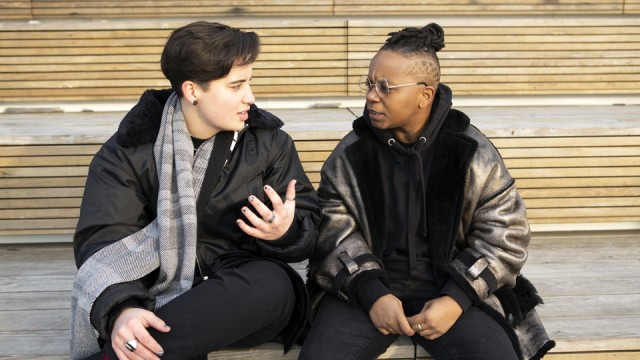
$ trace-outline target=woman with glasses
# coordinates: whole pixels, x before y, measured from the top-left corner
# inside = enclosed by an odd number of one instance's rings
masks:
[[[436,23],[420,28],[407,28],[392,34],[370,62],[368,74],[359,81],[366,95],[365,113],[354,122],[353,129],[339,144],[323,166],[319,194],[323,215],[317,247],[310,261],[310,281],[314,318],[302,348],[300,359],[376,359],[401,335],[409,336],[436,359],[538,359],[553,347],[534,309],[541,300],[532,285],[518,274],[526,259],[530,233],[523,202],[509,173],[496,149],[462,112],[452,108],[452,91],[440,81],[440,66],[436,53],[444,47],[444,32]]]

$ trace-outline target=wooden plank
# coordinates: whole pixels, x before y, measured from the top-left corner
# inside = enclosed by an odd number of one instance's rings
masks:
[[[579,207],[583,208],[598,207],[640,207],[640,197],[631,198],[617,197],[603,197],[601,198],[548,198],[534,199],[528,198],[524,200],[528,210],[529,209],[565,208],[570,206],[572,208]]]
[[[9,238],[13,238],[17,236],[22,236],[26,237],[35,236],[44,236],[44,239],[48,239],[52,236],[61,236],[65,238],[69,238],[75,231],[75,226],[66,228],[58,229],[47,228],[47,229],[7,229],[3,229],[0,225],[0,237]],[[41,242],[39,239],[37,242]]]
[[[88,166],[93,158],[93,155],[89,156],[34,156],[12,157],[8,157],[0,156],[0,167],[28,167],[51,166]]]
[[[629,177],[640,176],[640,168],[636,167],[593,167],[591,168],[555,168],[549,169],[541,168],[519,169],[511,169],[510,172],[512,176],[518,179],[525,178],[565,177],[587,177],[591,176],[598,177],[602,177],[606,176],[613,177]]]
[[[10,356],[2,355],[3,359],[20,360],[43,359],[60,360],[69,360],[69,331],[51,330],[32,330],[23,332],[0,332],[0,344],[6,344],[5,346],[0,345],[0,354],[6,354]]]
[[[575,348],[572,343],[573,340],[580,343],[580,351],[605,351],[614,347],[620,350],[636,350],[640,344],[637,338],[633,335],[634,331],[623,324],[619,317],[614,316],[600,315],[601,316],[568,317],[560,318],[550,317],[544,318],[545,326],[551,335],[556,338],[561,337],[564,341],[558,342],[556,351],[571,351]],[[640,320],[640,315],[626,315],[624,318],[632,321],[636,321]]]
[[[75,198],[43,198],[11,199],[0,199],[0,211],[6,211],[16,209],[36,209],[59,208],[79,208],[81,204],[81,197]]]
[[[524,168],[530,167],[535,168],[581,167],[615,167],[636,166],[640,166],[640,157],[587,157],[575,158],[572,157],[568,158],[529,158],[503,159],[509,169]]]
[[[368,5],[374,7],[382,5],[394,5],[399,3],[394,0],[334,0],[335,6],[346,5]],[[619,1],[603,0],[590,0],[582,2],[584,4],[610,4],[619,3]],[[464,5],[470,3],[465,0],[447,0],[445,1],[437,1],[434,3]],[[420,0],[406,0],[401,3],[410,6],[420,5],[424,3]],[[534,4],[543,3],[541,0],[518,0],[517,4]],[[473,3],[482,4],[493,4],[498,3],[500,1],[480,0]],[[561,0],[557,3],[581,3],[580,0]]]
[[[47,208],[43,209],[0,209],[0,219],[6,220],[19,219],[23,220],[36,219],[73,219],[77,221],[79,214],[79,208]]]
[[[12,178],[0,177],[0,189],[19,188],[31,188],[62,187],[83,187],[86,182],[86,177],[68,177],[43,177],[35,178],[31,177],[23,178]]]
[[[493,15],[497,14],[512,15],[553,14],[621,14],[623,10],[623,4],[619,2],[614,4],[610,3],[601,4],[592,2],[581,4],[573,4],[568,1],[564,1],[552,4],[540,2],[531,4],[527,2],[515,3],[510,2],[496,3],[471,3],[467,2],[460,4],[454,1],[445,1],[415,4],[397,3],[382,5],[336,5],[335,10],[336,15],[378,15],[382,13],[393,15],[414,15],[418,14],[441,15]]]
[[[632,201],[640,196],[640,188],[635,186],[623,187],[597,187],[587,188],[583,187],[575,188],[526,188],[520,186],[520,181],[517,181],[518,185],[518,191],[522,197],[527,199],[527,205],[532,204],[535,199],[540,198],[544,199],[551,198],[563,198],[567,201],[572,202],[578,198],[587,198],[596,199],[604,197],[623,198],[630,197]]]
[[[26,168],[4,168],[0,171],[3,177],[17,177],[21,178],[28,177],[59,177],[70,176],[74,177],[81,176],[86,176],[88,172],[88,167],[84,166],[79,166],[77,167],[48,167]]]
[[[31,188],[23,189],[19,188],[15,189],[0,189],[0,198],[7,199],[41,198],[54,198],[58,197],[63,198],[76,197],[80,197],[83,195],[84,187],[68,188],[63,187],[61,188]]]
[[[224,15],[229,16],[286,15],[290,16],[297,15],[332,15],[332,7],[329,0],[321,2],[315,1],[310,3],[291,1],[284,3],[267,3],[251,1],[247,5],[244,1],[240,7],[237,2],[195,1],[183,2],[155,1],[152,6],[133,6],[137,4],[148,4],[148,2],[140,1],[125,5],[119,2],[104,2],[104,7],[102,2],[56,2],[52,7],[50,2],[34,0],[33,5],[34,17],[39,18],[57,17],[61,18],[72,17],[85,17],[90,18],[98,16],[102,18],[117,17],[131,18],[136,17],[184,17]]]
[[[640,155],[640,147],[618,146],[609,146],[605,147],[579,147],[573,148],[569,147],[555,148],[557,147],[539,148],[533,150],[529,148],[512,148],[500,149],[501,155],[505,158],[530,158],[533,152],[536,158],[576,157],[606,157],[610,156],[629,157]]]
[[[20,219],[16,220],[6,220],[0,219],[0,229],[2,229],[1,235],[17,234],[21,233],[9,230],[27,230],[23,232],[30,235],[30,231],[35,229],[42,230],[66,230],[62,233],[69,233],[69,229],[72,234],[77,224],[77,219],[73,218],[74,219],[34,219],[24,220]]]
[[[61,311],[58,309],[42,309],[37,312],[38,316],[33,316],[33,310],[0,311],[0,333],[5,332],[14,332],[29,331],[37,328],[63,331],[68,330],[70,321],[70,311]],[[15,321],[15,319],[20,319],[23,321]]]
[[[50,155],[59,156],[86,155],[93,155],[98,151],[101,146],[97,144],[93,145],[32,145],[10,146],[0,146],[0,157],[31,156],[46,156]]]
[[[23,292],[27,292],[37,290],[38,292],[59,291],[70,291],[72,287],[73,283],[74,274],[64,275],[41,275],[35,276],[33,275],[23,275],[13,276],[6,278],[0,278],[0,293]]]
[[[631,186],[640,186],[640,180],[636,177],[590,177],[586,178],[519,178],[515,181],[519,189],[532,188],[532,189],[547,188],[571,188],[594,187],[605,187],[610,186],[614,187]]]
[[[0,19],[31,19],[31,0],[15,0],[13,1],[3,1],[0,5]]]
[[[564,147],[598,147],[627,146],[640,145],[640,137],[636,136],[620,136],[564,137],[557,137],[550,136],[546,137],[522,138],[506,138],[492,137],[491,140],[496,146],[502,149],[507,148],[525,148]]]
[[[623,20],[617,24],[599,19],[595,20],[601,25],[597,30],[587,26],[586,17],[568,17],[561,22],[541,17],[537,18],[531,17],[524,18],[522,22],[517,23],[507,17],[485,17],[477,19],[460,19],[446,18],[438,19],[438,23],[446,28],[446,35],[451,37],[475,35],[479,36],[490,35],[505,35],[504,28],[509,26],[512,31],[508,34],[529,35],[550,35],[619,34],[638,34],[640,30],[633,25],[636,19],[630,18],[619,18]],[[366,24],[356,19],[351,19],[349,23],[350,34],[356,36],[368,35],[385,37],[390,32],[403,28],[399,21],[391,17],[387,17],[375,23]],[[423,20],[419,18],[410,19],[406,26],[424,26]],[[470,32],[468,27],[474,27],[477,32]]]
[[[563,208],[527,209],[527,216],[532,219],[544,218],[557,219],[557,221],[561,222],[563,218],[574,218],[581,217],[585,218],[594,217],[607,217],[612,218],[619,217],[623,217],[636,219],[636,221],[640,220],[640,207],[600,207],[578,208],[567,207]]]
[[[529,218],[529,224],[535,229],[542,229],[539,231],[544,231],[547,229],[551,229],[563,231],[570,231],[579,228],[597,230],[601,230],[636,229],[640,227],[640,218],[636,216],[614,216],[572,217],[566,216],[561,218],[551,217]],[[547,216],[552,216],[555,214],[551,214]]]
[[[208,355],[208,360],[237,359],[265,360],[277,358],[280,359],[297,359],[299,354],[299,348],[295,346],[293,350],[284,356],[282,353],[282,346],[278,344],[272,344],[268,343],[255,349],[243,350],[222,350]],[[414,359],[414,347],[409,338],[401,337],[397,342],[391,345],[389,349],[377,359]],[[417,350],[416,359],[431,359],[426,351],[419,347]]]

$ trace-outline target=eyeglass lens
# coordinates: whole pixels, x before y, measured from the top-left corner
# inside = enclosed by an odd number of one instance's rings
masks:
[[[389,85],[386,79],[380,79],[373,83],[371,81],[366,75],[362,76],[359,84],[362,91],[367,92],[371,91],[375,87],[376,92],[380,97],[384,97],[388,95],[389,91]]]

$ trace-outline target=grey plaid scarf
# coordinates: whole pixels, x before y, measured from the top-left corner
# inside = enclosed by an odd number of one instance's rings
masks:
[[[90,312],[96,298],[110,285],[139,279],[159,268],[159,278],[150,291],[156,298],[156,309],[161,307],[182,293],[191,288],[194,274],[197,236],[197,221],[196,202],[212,150],[215,137],[204,142],[198,149],[194,158],[192,141],[188,132],[177,95],[173,93],[168,100],[163,111],[161,127],[154,146],[154,152],[159,181],[159,190],[157,206],[157,218],[144,228],[102,249],[91,256],[79,269],[73,285],[71,310],[71,356],[73,360],[85,358],[99,352],[96,334],[90,323]]]

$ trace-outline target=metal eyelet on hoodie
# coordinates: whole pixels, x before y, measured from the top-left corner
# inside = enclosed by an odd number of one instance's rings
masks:
[[[396,140],[392,138],[388,140],[388,144],[389,146],[393,146],[396,142]]]

